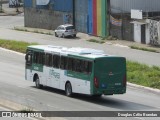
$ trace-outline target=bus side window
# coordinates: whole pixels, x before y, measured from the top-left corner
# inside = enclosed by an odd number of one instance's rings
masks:
[[[88,74],[91,74],[92,70],[92,62],[88,62]]]
[[[88,74],[90,74],[92,70],[92,63],[88,61],[83,61],[83,65],[82,63],[83,69],[83,73]]]
[[[68,58],[68,70],[72,70],[73,64],[72,66],[73,59],[72,58]]]
[[[53,67],[55,68],[59,68],[60,64],[60,56],[58,55],[53,55]]]
[[[44,53],[40,53],[39,56],[38,60],[39,58],[39,64],[44,65],[45,55]]]
[[[46,54],[45,57],[45,65],[51,67],[52,65],[52,55],[50,54]]]
[[[38,60],[39,56],[39,52],[34,52],[34,54],[33,63],[34,63],[38,64],[39,62],[38,63],[39,58]]]
[[[75,65],[75,71],[78,72],[82,72],[83,71],[83,67],[82,60],[75,59],[75,63],[74,61]]]
[[[60,64],[60,68],[63,70],[66,70],[67,68],[67,57],[61,56]]]

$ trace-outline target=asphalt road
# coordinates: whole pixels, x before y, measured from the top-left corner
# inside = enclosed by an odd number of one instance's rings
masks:
[[[139,111],[148,110],[159,110],[160,112],[160,96],[157,94],[146,91],[142,89],[138,89],[130,87],[127,88],[127,93],[123,95],[105,96],[101,98],[97,99],[93,99],[93,98],[89,96],[76,94],[73,98],[66,97],[64,91],[61,91],[50,88],[47,87],[42,90],[34,87],[34,83],[25,80],[25,75],[24,62],[24,56],[10,52],[0,50],[0,67],[1,65],[0,74],[0,98],[5,99],[21,104],[28,106],[30,106],[29,109],[31,109],[35,108],[36,110],[45,111],[122,111],[120,110],[126,111],[130,111],[134,110]],[[137,118],[131,118],[134,120],[141,119],[136,117]],[[118,119],[119,120],[121,118],[113,118],[114,120]],[[75,119],[73,118],[64,118],[67,119]],[[150,120],[151,118],[147,118],[147,120]],[[107,119],[105,118],[98,118],[101,119]],[[97,119],[95,118],[90,118],[93,119]]]
[[[24,17],[22,16],[0,16],[0,39],[17,40],[19,41],[36,42],[40,44],[48,44],[61,46],[72,47],[86,47],[91,48],[104,50],[106,54],[117,55],[126,57],[129,60],[135,61],[149,65],[153,65],[160,66],[160,53],[156,53],[143,51],[139,50],[132,49],[120,46],[111,45],[107,44],[100,44],[89,42],[83,39],[83,37],[78,35],[77,34],[78,38],[74,39],[68,38],[65,39],[61,38],[57,38],[51,35],[47,35],[34,33],[19,31],[17,31],[13,30],[14,26],[23,26],[24,24]]]
[[[24,67],[24,56],[1,50],[0,51],[0,98],[6,99],[24,105],[29,106],[30,109],[34,108],[38,110],[47,111],[107,111],[117,111],[121,110],[128,111],[137,110],[141,111],[146,110],[160,110],[160,95],[153,93],[140,89],[129,87],[127,89],[127,93],[123,95],[105,96],[99,99],[93,99],[92,97],[83,95],[76,95],[72,98],[66,97],[63,91],[56,90],[51,88],[46,88],[42,90],[34,88],[34,83],[25,80],[24,75],[25,70]],[[12,40],[21,40],[31,42],[37,42],[41,44],[63,45],[70,47],[76,46],[80,47],[89,47],[99,49],[103,49],[106,53],[124,56],[131,60],[151,65],[155,65],[160,66],[160,58],[158,53],[152,53],[120,47],[104,44],[102,45],[88,42],[80,38],[74,39],[68,39],[56,38],[50,35],[45,35],[33,33],[28,33],[20,31],[16,31],[12,30],[13,26],[22,25],[23,23],[23,16],[12,17],[6,16],[8,17],[4,17],[0,17],[0,38]],[[138,120],[156,120],[153,118],[143,118],[135,117],[129,119]],[[124,120],[128,118],[98,118],[100,119]],[[71,119],[75,120],[80,118],[63,118],[66,119]],[[98,119],[96,118],[89,118],[90,119]],[[84,118],[84,119],[88,120],[88,118]],[[160,118],[156,118],[157,120]]]

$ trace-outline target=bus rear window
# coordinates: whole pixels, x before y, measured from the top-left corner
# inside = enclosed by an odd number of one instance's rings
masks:
[[[83,60],[71,58],[69,58],[68,63],[68,70],[69,70],[82,73],[86,74],[90,74],[92,70],[92,62],[90,61]]]

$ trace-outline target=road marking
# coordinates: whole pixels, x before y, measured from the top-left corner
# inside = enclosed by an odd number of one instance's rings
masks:
[[[25,56],[25,54],[11,50],[0,47],[0,51],[1,50],[8,52],[14,53],[22,56]]]
[[[21,88],[25,88],[27,87],[20,86],[16,86]]]
[[[36,92],[40,90],[38,90],[32,88],[28,88],[23,86],[16,86],[18,87],[29,90]]]
[[[35,101],[31,99],[27,99],[28,101],[35,102]]]
[[[52,107],[58,109],[60,109],[58,107],[51,105],[47,104],[48,107]]]
[[[29,88],[31,89],[27,89],[35,92],[36,92],[40,91],[35,89]]]
[[[4,111],[11,111],[11,110],[4,107],[0,106],[0,110],[1,109]]]

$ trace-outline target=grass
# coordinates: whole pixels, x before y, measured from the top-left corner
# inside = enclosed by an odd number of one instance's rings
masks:
[[[12,50],[23,53],[27,52],[26,51],[27,46],[31,45],[35,45],[38,43],[31,43],[20,41],[16,41],[12,40],[14,41],[8,40],[6,40],[0,39],[0,47]]]
[[[37,29],[38,30],[34,29],[36,30],[30,30],[26,28],[22,28],[14,27],[14,30],[21,31],[30,32],[44,34],[48,35],[52,35],[52,33],[50,32],[46,32],[40,31]]]
[[[94,39],[91,39],[86,41],[98,43],[102,44],[106,42],[104,41],[102,41]]]
[[[158,53],[160,52],[154,49],[152,49],[141,47],[136,46],[132,45],[131,47],[130,45],[130,48],[135,49],[146,51]]]
[[[134,83],[139,85],[155,88],[160,89],[160,67],[154,66],[150,67],[144,64],[142,64],[135,62],[127,61],[127,72],[128,82]]]
[[[135,62],[127,61],[127,78],[128,82],[144,86],[160,89],[160,67],[154,66],[151,67],[144,64],[142,64]],[[36,43],[29,43],[21,41],[14,41],[4,40],[0,40],[0,47],[1,47],[13,50],[18,52],[25,53],[27,46],[32,45],[38,44]]]

